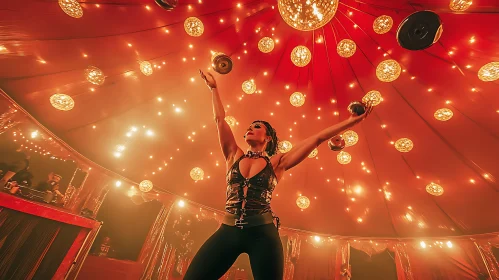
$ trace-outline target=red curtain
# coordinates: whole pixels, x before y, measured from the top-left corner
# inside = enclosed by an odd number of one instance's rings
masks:
[[[327,239],[317,241],[314,237],[302,237],[306,240],[302,240],[300,250],[300,254],[296,263],[295,268],[294,279],[301,279],[305,280],[310,279],[318,280],[322,279],[326,280],[335,279],[336,271],[336,254],[338,246],[337,242]]]

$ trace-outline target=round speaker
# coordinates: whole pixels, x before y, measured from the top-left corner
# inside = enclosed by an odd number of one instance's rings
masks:
[[[435,13],[431,11],[419,11],[410,15],[402,21],[398,28],[397,35],[397,40],[400,46],[409,50],[422,50],[428,48],[438,41],[443,31],[442,23],[440,17]]]
[[[359,116],[365,113],[366,109],[366,107],[363,103],[359,102],[353,102],[348,106],[348,110],[352,115],[356,115]]]
[[[178,2],[178,0],[155,0],[155,1],[158,5],[164,9],[168,10],[172,10],[173,9],[177,6]]]
[[[338,136],[335,136],[328,141],[328,147],[333,151],[338,151],[342,150],[345,146],[346,145],[345,141],[342,137],[341,135],[336,135]]]
[[[212,64],[213,62],[213,67],[216,72],[220,74],[228,74],[232,69],[233,63],[230,57],[224,54],[221,54],[214,57]]]

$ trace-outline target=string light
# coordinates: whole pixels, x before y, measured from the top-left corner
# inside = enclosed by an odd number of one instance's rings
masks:
[[[344,39],[340,41],[337,46],[337,52],[341,57],[348,58],[354,55],[356,51],[356,45],[354,41],[349,39]]]
[[[377,17],[373,23],[373,30],[378,34],[384,34],[388,32],[389,32],[393,25],[393,20],[390,16],[384,15]]]
[[[376,71],[376,75],[380,81],[386,82],[390,82],[394,81],[400,76],[401,72],[401,68],[398,62],[394,60],[390,59],[388,60],[382,61],[377,67]]]
[[[198,37],[202,35],[204,32],[204,26],[201,20],[195,17],[188,17],[184,22],[184,28],[187,34],[194,37]]]
[[[440,108],[442,109],[438,109],[434,114],[435,119],[436,119],[440,121],[446,121],[450,120],[453,116],[453,114],[452,110],[445,108]]]
[[[298,107],[304,105],[305,101],[305,96],[300,92],[294,92],[290,97],[290,102],[293,106]]]
[[[63,11],[65,13],[70,16],[74,18],[81,18],[83,15],[83,11],[81,6],[77,0],[59,0],[58,2],[60,7]]]
[[[307,65],[311,60],[311,53],[309,49],[305,46],[297,46],[292,50],[291,55],[291,59],[294,65],[298,66],[299,67],[303,67]]]
[[[264,53],[268,53],[270,52],[274,49],[275,45],[273,39],[269,37],[265,37],[261,39],[260,40],[258,43],[258,47],[260,51]]]
[[[283,19],[287,24],[296,29],[302,31],[308,31],[315,30],[324,26],[333,18],[337,11],[339,0],[330,0],[326,1],[320,0],[278,0],[278,9]]]
[[[408,152],[412,150],[414,145],[413,144],[412,140],[411,140],[407,138],[401,138],[395,142],[395,147],[398,151],[403,152]]]
[[[59,110],[64,111],[68,111],[74,108],[75,103],[73,99],[69,95],[63,94],[57,93],[59,94],[55,94],[50,97],[50,102],[53,107]]]

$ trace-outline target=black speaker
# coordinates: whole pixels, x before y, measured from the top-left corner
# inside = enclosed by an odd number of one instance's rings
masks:
[[[410,15],[402,21],[398,28],[397,35],[397,40],[400,46],[409,50],[422,50],[428,48],[438,41],[443,31],[442,21],[438,15],[431,11],[419,11]]]
[[[178,0],[155,0],[156,3],[161,7],[166,10],[171,10],[175,8],[178,4]]]
[[[220,54],[215,57],[214,57],[212,62],[214,71],[215,71],[220,74],[228,74],[232,70],[233,64],[233,63],[230,57],[224,54]]]

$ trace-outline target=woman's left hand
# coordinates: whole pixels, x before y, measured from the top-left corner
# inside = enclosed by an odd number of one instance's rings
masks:
[[[364,114],[358,116],[356,115],[350,115],[352,116],[348,119],[351,121],[356,124],[362,121],[368,117],[371,113],[373,111],[373,107],[371,103],[367,103],[366,106],[366,108]]]

